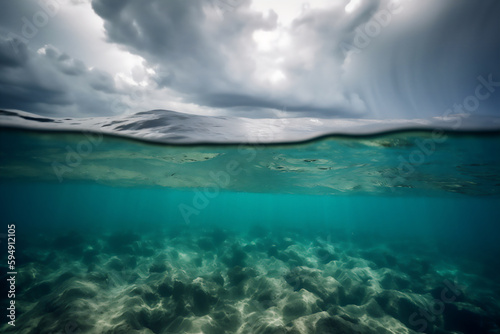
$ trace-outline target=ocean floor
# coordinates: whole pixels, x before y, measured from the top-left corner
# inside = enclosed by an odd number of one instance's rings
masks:
[[[500,287],[497,274],[499,259],[495,256],[466,252],[445,243],[427,242],[421,238],[396,239],[373,234],[361,235],[332,230],[309,231],[252,226],[248,231],[238,232],[215,227],[183,226],[169,229],[95,232],[62,231],[54,233],[30,231],[29,244],[22,245],[19,261],[16,301],[18,316],[15,328],[5,325],[0,331],[7,333],[127,333],[281,334],[400,333],[500,333]],[[19,236],[26,241],[29,236]]]

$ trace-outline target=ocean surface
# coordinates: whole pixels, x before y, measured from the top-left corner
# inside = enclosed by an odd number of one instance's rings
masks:
[[[119,118],[77,120],[48,118],[17,111],[0,112],[0,182],[2,266],[2,333],[107,333],[302,334],[371,333],[500,334],[500,133],[497,123],[491,121],[491,128],[479,132],[471,121],[456,129],[457,119],[407,122],[343,121],[328,135],[334,123],[314,119],[266,121],[267,127],[257,120],[233,120],[186,115],[165,111],[152,111]],[[9,304],[15,299],[15,326],[8,324]],[[11,229],[15,235],[15,253],[6,253]],[[15,258],[14,268],[7,268],[8,254]],[[310,125],[309,132],[300,133],[300,125]],[[15,297],[4,298],[14,286]]]

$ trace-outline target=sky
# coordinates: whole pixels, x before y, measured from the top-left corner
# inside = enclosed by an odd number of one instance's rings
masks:
[[[143,0],[0,0],[0,108],[15,109],[55,117],[86,117],[120,115],[155,109],[164,109],[200,115],[228,115],[250,117],[297,117],[387,119],[408,119],[438,117],[449,114],[500,115],[500,2],[496,0]]]

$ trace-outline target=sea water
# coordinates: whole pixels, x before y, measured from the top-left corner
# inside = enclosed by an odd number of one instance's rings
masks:
[[[3,333],[450,333],[500,333],[500,315],[500,213],[500,134],[496,132],[480,133],[460,133],[428,131],[404,131],[366,136],[330,136],[304,142],[265,144],[215,144],[167,145],[90,132],[49,132],[4,128],[0,133],[0,202],[2,206],[2,265]],[[7,267],[7,244],[11,246],[14,268]]]

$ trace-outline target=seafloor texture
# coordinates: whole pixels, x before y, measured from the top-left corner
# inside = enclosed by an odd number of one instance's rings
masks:
[[[498,283],[498,259],[491,255],[462,252],[446,243],[430,242],[424,238],[409,237],[399,240],[375,234],[346,233],[342,230],[282,229],[253,226],[248,231],[238,233],[219,228],[188,227],[126,230],[100,233],[95,231],[51,233],[23,232],[20,239],[32,236],[20,255],[17,283],[20,289],[17,299],[19,316],[15,330],[4,325],[1,332],[22,334],[35,333],[200,333],[211,334],[236,333],[261,334],[414,333],[418,332],[447,334],[458,333],[500,333],[500,291]]]

